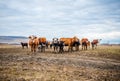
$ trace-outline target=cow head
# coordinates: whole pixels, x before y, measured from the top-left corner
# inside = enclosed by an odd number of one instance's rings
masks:
[[[27,38],[31,39],[36,39],[37,37],[33,35],[32,35]]]

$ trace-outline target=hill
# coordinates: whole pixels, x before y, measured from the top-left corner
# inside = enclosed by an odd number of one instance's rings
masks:
[[[28,38],[23,36],[0,36],[0,43],[15,44],[20,44],[20,42],[27,42],[28,40]]]

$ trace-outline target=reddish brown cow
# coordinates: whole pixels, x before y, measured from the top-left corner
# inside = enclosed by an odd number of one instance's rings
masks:
[[[95,39],[91,42],[92,46],[92,49],[96,49],[97,47],[98,42],[99,43],[101,39]]]
[[[75,46],[75,50],[78,51],[79,51],[79,47],[80,43],[79,37],[78,39],[75,35],[72,39],[72,44],[73,42],[72,46]]]
[[[38,37],[39,43],[40,47],[39,45],[39,50],[41,50],[41,52],[45,52],[45,47],[47,43],[46,38],[44,37],[40,37],[39,39]]]
[[[81,42],[82,44],[82,50],[87,50],[87,46],[89,45],[88,38],[82,38]]]
[[[29,36],[29,45],[31,49],[31,52],[36,52],[37,47],[38,49],[39,42],[37,37],[35,36]]]

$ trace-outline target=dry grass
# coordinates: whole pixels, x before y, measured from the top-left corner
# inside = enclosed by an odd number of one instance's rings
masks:
[[[52,49],[47,49],[45,53],[41,53],[39,52],[35,53],[31,53],[30,50],[31,49],[22,49],[20,46],[2,45],[0,47],[0,81],[120,81],[120,46],[99,46],[98,49],[94,50],[88,49],[90,50],[85,51],[79,50],[81,51],[73,52],[66,52],[62,54],[55,53],[54,54]]]

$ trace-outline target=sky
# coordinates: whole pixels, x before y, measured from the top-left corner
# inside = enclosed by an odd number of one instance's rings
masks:
[[[120,0],[0,0],[0,36],[25,36],[27,37],[31,35],[35,35],[39,37],[45,37],[50,40],[51,39],[52,41],[52,38],[56,37],[60,38],[61,37],[71,37],[76,36],[80,38],[81,39],[85,37],[89,39],[90,41],[94,39],[102,39],[101,43],[116,43],[116,44],[120,43]]]

